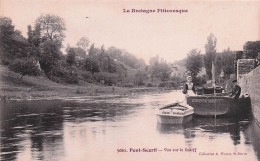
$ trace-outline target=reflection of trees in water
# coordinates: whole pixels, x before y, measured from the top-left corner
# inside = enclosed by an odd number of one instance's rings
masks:
[[[195,127],[201,129],[203,132],[215,134],[229,133],[234,145],[240,144],[240,131],[241,131],[247,128],[249,123],[250,123],[251,118],[250,117],[252,116],[243,116],[245,117],[236,118],[232,117],[230,118],[224,117],[216,118],[198,117],[194,119],[194,123]],[[214,135],[211,135],[209,139],[214,139]],[[245,123],[241,123],[242,120]]]
[[[191,145],[192,143],[193,138],[198,137],[205,137],[203,133],[216,134],[229,133],[234,145],[240,144],[240,131],[243,131],[247,129],[249,125],[251,120],[251,116],[249,115],[250,116],[245,116],[238,118],[216,118],[216,119],[212,117],[197,117],[199,116],[194,117],[192,121],[188,123],[181,125],[171,125],[157,124],[157,129],[160,133],[165,134],[183,134],[186,140],[185,140],[188,145]],[[209,135],[209,140],[213,140],[214,139],[214,135]]]
[[[42,160],[49,158],[57,153],[60,153],[56,156],[62,156],[63,151],[63,121],[77,122],[78,123],[88,121],[104,121],[108,120],[112,121],[116,121],[122,117],[125,117],[136,112],[136,107],[140,106],[139,104],[107,103],[83,103],[72,101],[60,101],[57,100],[53,101],[31,101],[11,102],[4,104],[0,104],[0,126],[1,130],[0,134],[1,138],[1,156],[0,154],[2,160],[16,160],[17,154],[25,149],[29,145],[22,145],[26,140],[30,140],[31,146],[30,144],[31,158],[38,160]],[[84,130],[81,134],[84,135]]]
[[[248,128],[243,131],[243,132],[245,136],[245,144],[252,144],[254,148],[254,150],[259,161],[260,159],[260,126],[258,125],[257,125],[256,121],[252,121]]]
[[[192,147],[192,143],[194,138],[195,138],[195,131],[193,129],[193,124],[192,122],[188,122],[188,123],[182,125],[182,124],[171,125],[169,124],[163,124],[157,123],[157,129],[160,133],[165,134],[183,134],[185,138],[185,142],[187,145],[187,147]]]
[[[1,103],[0,112],[1,118],[0,116],[1,132],[1,143],[0,149],[1,151],[1,160],[16,160],[16,154],[21,147],[19,147],[17,143],[22,141],[25,139],[21,138],[17,138],[16,135],[18,135],[22,129],[19,129],[19,126],[14,125],[17,124],[17,120],[15,120],[16,116],[16,109],[14,108],[7,107],[3,107],[3,103]]]
[[[45,148],[52,150],[62,143],[63,134],[62,133],[62,125],[63,121],[61,108],[59,106],[59,102],[40,101],[32,101],[28,102],[12,102],[5,104],[0,104],[1,114],[1,154],[2,152],[1,159],[4,160],[15,160],[17,154],[24,149],[27,145],[23,145],[23,141],[27,139],[31,139],[31,151],[33,159],[39,159],[43,160],[44,158],[42,151]],[[44,147],[45,144],[48,147]]]
[[[121,119],[121,116],[127,116],[136,112],[136,107],[140,107],[140,104],[132,104],[120,103],[116,103],[94,102],[87,103],[73,102],[68,102],[65,108],[64,106],[64,115],[66,116],[66,120],[71,122],[75,122],[80,123],[78,122],[93,121],[91,122],[100,121],[116,121],[117,119]]]

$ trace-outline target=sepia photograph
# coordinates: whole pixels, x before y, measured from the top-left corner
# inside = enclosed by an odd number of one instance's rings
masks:
[[[229,0],[225,1],[211,0],[107,0],[0,0],[0,161],[221,161],[260,161],[260,0]]]

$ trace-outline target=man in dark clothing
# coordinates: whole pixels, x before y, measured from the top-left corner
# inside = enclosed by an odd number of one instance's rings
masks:
[[[238,99],[241,93],[241,88],[238,84],[237,86],[237,80],[234,80],[232,81],[234,84],[231,94],[229,96],[235,99]]]

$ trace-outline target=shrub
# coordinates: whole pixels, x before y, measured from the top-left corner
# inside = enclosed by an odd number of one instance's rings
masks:
[[[195,78],[194,77],[193,83],[197,86],[201,86],[207,83],[207,75],[201,75],[203,76],[199,76]]]
[[[93,75],[88,71],[81,71],[81,74],[80,75],[85,82],[92,83],[96,82],[96,81]]]
[[[132,83],[127,83],[123,84],[123,87],[129,87],[130,88],[134,87],[134,84]]]
[[[53,75],[51,79],[53,81],[58,82],[73,83],[77,83],[79,82],[78,75],[77,71],[74,69],[70,69],[67,67],[63,67],[62,66],[55,68],[53,71]]]
[[[102,82],[106,85],[110,85],[115,84],[118,82],[118,75],[114,73],[100,72],[96,73],[94,75],[96,81],[100,83]]]
[[[20,59],[15,59],[9,64],[9,68],[12,72],[13,71],[17,73],[20,73],[22,75],[20,80],[22,80],[23,76],[27,75],[32,76],[36,76],[40,74],[40,70],[37,64],[37,61],[33,58],[24,58]]]
[[[148,87],[153,87],[154,85],[150,82],[149,82],[145,85]]]
[[[160,83],[159,82],[158,87],[165,87],[170,88],[175,86],[175,84],[173,82],[169,81],[165,81]]]

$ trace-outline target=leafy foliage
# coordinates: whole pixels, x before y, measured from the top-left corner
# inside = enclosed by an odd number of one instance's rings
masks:
[[[27,33],[28,37],[27,39],[22,36],[21,32],[15,29],[11,19],[4,17],[0,17],[0,50],[2,62],[7,65],[9,64],[10,69],[14,71],[22,74],[22,76],[27,75],[37,75],[36,67],[39,71],[38,63],[36,66],[35,62],[39,62],[41,68],[49,79],[57,82],[74,83],[78,83],[82,81],[93,83],[99,82],[108,85],[114,84],[131,87],[135,85],[143,85],[150,81],[151,86],[160,84],[162,86],[178,87],[183,81],[185,74],[184,63],[178,66],[173,66],[157,56],[150,59],[150,63],[147,67],[143,59],[139,59],[130,53],[124,50],[115,47],[111,47],[106,50],[103,44],[101,48],[96,48],[93,42],[89,48],[90,43],[87,37],[81,37],[77,43],[77,47],[72,47],[68,46],[66,49],[67,55],[62,54],[61,50],[65,35],[64,33],[66,29],[64,21],[61,17],[49,14],[43,14],[37,18],[33,28],[29,24]],[[213,62],[216,67],[216,77],[223,71],[226,77],[234,72],[234,63],[235,53],[228,49],[216,54],[216,47],[217,39],[213,34],[209,34],[205,47],[206,53],[204,58],[197,49],[192,49],[188,55],[185,64],[187,71],[192,75],[195,83],[200,84],[205,83],[207,77],[211,79],[212,75],[211,71]],[[259,41],[254,42],[248,42],[243,46],[246,53],[253,56],[260,51]],[[201,70],[203,65],[203,59],[207,75],[197,76]],[[174,76],[172,76],[172,67],[174,70]]]
[[[148,78],[148,74],[143,70],[138,70],[136,74],[135,75],[135,84],[140,85],[145,85],[145,81],[146,82]]]
[[[206,73],[210,80],[211,78],[212,80],[212,71],[211,73],[212,67],[212,62],[214,61],[216,53],[216,46],[217,40],[215,36],[212,33],[208,36],[207,41],[207,45],[206,43],[205,48],[206,54],[204,56],[204,64],[206,69]]]
[[[41,69],[43,69],[47,77],[51,78],[53,69],[57,67],[61,58],[62,53],[61,52],[58,46],[54,43],[52,41],[46,40],[40,44],[40,63]]]
[[[224,77],[227,78],[229,77],[229,75],[234,73],[235,72],[234,65],[235,56],[235,52],[231,51],[229,48],[223,51],[224,52],[217,53],[215,60],[216,69],[215,72],[216,75],[215,76],[216,78],[219,77],[220,74],[223,70],[224,74]]]
[[[154,78],[160,79],[158,80],[164,81],[169,80],[172,70],[170,65],[164,60],[162,58],[160,61],[158,56],[152,58],[151,57],[150,62],[149,72],[150,74],[153,82]]]
[[[36,60],[32,58],[23,58],[21,59],[14,59],[10,65],[9,66],[10,70],[11,70],[15,72],[20,73],[22,75],[21,79],[22,81],[23,76],[27,75],[32,76],[36,76],[40,74],[40,71]]]
[[[12,20],[10,18],[4,17],[0,17],[0,45],[2,64],[3,62],[6,66],[7,65],[13,60],[17,58],[19,58],[26,57],[28,53],[27,46],[28,48],[28,43],[26,39],[22,36],[20,31],[16,30],[12,24]]]
[[[117,83],[118,81],[118,75],[115,73],[99,72],[100,73],[95,73],[94,78],[95,76],[96,81],[102,83],[100,82],[104,81],[104,84],[107,85],[112,85]]]
[[[67,50],[67,54],[66,61],[69,66],[73,66],[71,65],[75,64],[75,59],[76,55],[75,51],[71,48]]]
[[[197,86],[202,86],[207,83],[207,75],[203,75],[201,76],[196,76],[198,77],[194,78],[193,83]]]
[[[56,82],[60,83],[64,82],[62,83],[71,83],[69,84],[77,83],[79,82],[78,73],[76,69],[70,68],[69,68],[63,64],[64,65],[60,65],[53,69],[53,77],[51,79]]]
[[[89,45],[90,42],[87,37],[81,37],[79,41],[77,42],[77,46],[81,48],[86,51],[87,51],[87,49]]]
[[[203,56],[199,53],[201,52],[196,50],[198,49],[192,49],[188,54],[186,59],[185,64],[186,69],[191,75],[193,79],[196,78],[197,75],[201,70],[203,66]]]
[[[106,51],[110,58],[114,59],[118,61],[122,62],[127,65],[135,69],[137,69],[143,66],[145,66],[145,63],[143,59],[139,59],[137,58],[133,55],[123,50],[119,49],[115,47],[111,47]]]
[[[61,17],[54,15],[48,14],[42,15],[36,19],[35,27],[36,35],[40,36],[41,42],[39,45],[40,56],[39,57],[41,67],[44,71],[47,76],[51,79],[53,69],[57,68],[60,60],[61,60],[62,56],[61,57],[62,53],[60,50],[61,49],[63,40],[65,36],[64,34],[65,28],[66,30],[64,21]]]
[[[91,56],[93,56],[97,54],[98,52],[96,48],[94,47],[94,43],[93,43],[90,48],[89,51],[88,55],[89,54]]]
[[[36,25],[34,31],[31,26],[32,25],[28,25],[27,29],[28,28],[27,36],[28,34],[28,39],[27,39],[30,44],[36,47],[40,47],[39,46],[42,40],[41,37],[41,28],[40,24],[38,24]]]
[[[260,41],[249,41],[245,43],[243,47],[244,51],[247,55],[248,59],[249,58],[255,59],[258,55],[258,54],[260,51]]]
[[[35,26],[40,26],[41,32],[41,37],[43,37],[47,39],[52,41],[56,41],[56,45],[58,42],[61,48],[61,44],[65,36],[64,32],[66,28],[65,29],[65,24],[64,20],[60,17],[55,15],[47,14],[42,14],[41,16],[37,18]]]
[[[89,71],[93,74],[96,72],[99,72],[100,71],[97,59],[93,56],[88,56],[85,60],[85,69]]]

